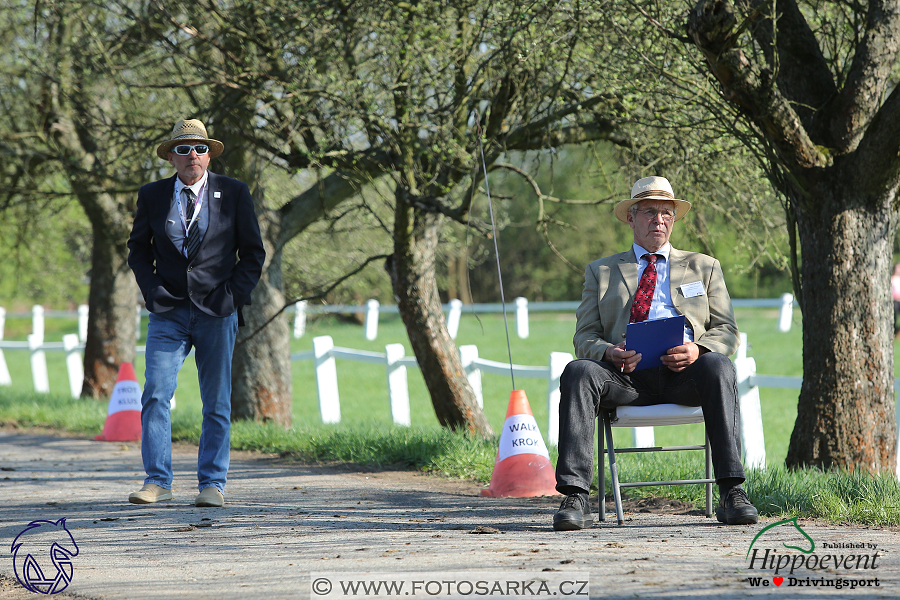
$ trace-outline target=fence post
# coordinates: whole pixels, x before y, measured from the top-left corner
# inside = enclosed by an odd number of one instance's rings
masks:
[[[69,379],[70,389],[72,397],[76,398],[80,397],[82,389],[84,376],[83,369],[83,365],[80,353],[77,348],[79,343],[78,334],[67,334],[63,336],[63,343],[66,354],[66,362]]]
[[[786,332],[790,331],[792,320],[792,315],[793,297],[791,293],[786,293],[781,296],[782,303],[780,311],[778,328],[780,332]]]
[[[43,343],[45,335],[44,312],[44,308],[40,305],[34,305],[32,309],[32,333],[39,341],[41,345]]]
[[[2,348],[0,348],[0,385],[11,385],[11,378]],[[6,309],[0,306],[0,341],[2,341],[4,337],[5,319]]]
[[[529,336],[529,323],[528,300],[523,297],[517,297],[515,301],[516,307],[516,314],[517,334],[520,339],[527,339]]]
[[[447,327],[449,334],[452,339],[456,339],[458,331],[461,316],[462,302],[458,299],[451,299],[449,302],[449,310],[447,320]]]
[[[336,362],[332,351],[334,347],[333,339],[329,336],[321,336],[313,339],[314,362],[320,411],[323,423],[339,423],[341,418],[337,376],[336,371]]]
[[[81,342],[86,342],[88,326],[89,310],[89,306],[83,304],[78,306],[77,313],[78,311],[78,334]]]
[[[403,344],[396,343],[385,345],[387,370],[388,390],[393,421],[396,425],[411,426],[411,415],[409,399],[407,373],[406,366],[399,362],[405,357],[405,350]]]
[[[475,395],[478,406],[483,409],[484,405],[482,383],[481,371],[475,363],[478,359],[478,349],[476,345],[465,345],[459,347],[461,362],[470,385]]]
[[[46,359],[44,351],[40,349],[43,344],[43,338],[31,333],[28,337],[28,344],[31,355],[31,364],[34,388],[36,392],[49,393],[49,383]]]
[[[766,457],[759,391],[757,386],[752,385],[752,378],[756,373],[756,366],[754,358],[746,356],[747,348],[747,333],[740,333],[741,342],[734,363],[736,368],[741,420],[741,434],[744,465],[749,469],[764,469],[766,465]]]
[[[295,303],[295,314],[293,332],[294,339],[300,339],[305,333],[307,315],[306,313],[307,301],[302,300]]]
[[[141,326],[142,308],[139,304],[136,307],[136,340],[141,340]]]
[[[365,323],[365,336],[367,340],[374,341],[377,337],[379,314],[379,302],[374,299],[369,299],[366,304],[367,308]]]
[[[550,375],[548,381],[548,445],[558,445],[559,429],[560,377],[567,364],[573,360],[572,354],[563,352],[551,352],[549,365]]]
[[[655,434],[654,427],[650,426],[651,427],[633,427],[632,430],[633,446],[641,448],[646,447],[655,447]]]

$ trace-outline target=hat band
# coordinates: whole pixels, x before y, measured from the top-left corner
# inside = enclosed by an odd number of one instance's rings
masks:
[[[171,142],[172,141],[173,141],[181,139],[207,139],[203,136],[198,134],[185,134],[172,138]]]
[[[632,199],[638,199],[645,198],[651,196],[660,196],[674,200],[674,196],[672,193],[662,190],[649,190],[633,196]]]

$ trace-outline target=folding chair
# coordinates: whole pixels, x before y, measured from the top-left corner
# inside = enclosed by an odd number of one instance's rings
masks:
[[[599,461],[599,520],[604,522],[606,513],[605,498],[605,483],[604,454],[608,454],[618,526],[624,524],[621,496],[621,488],[664,485],[695,484],[706,484],[706,517],[712,516],[712,484],[716,482],[712,475],[712,467],[711,454],[708,437],[704,436],[706,444],[687,446],[644,447],[614,448],[612,433],[612,427],[639,427],[673,425],[705,422],[701,408],[672,404],[662,404],[649,406],[625,406],[612,410],[601,410],[599,420],[598,435]],[[618,475],[616,461],[616,453],[679,451],[686,450],[704,450],[706,458],[705,479],[638,482],[620,483]],[[609,439],[608,449],[604,440]]]

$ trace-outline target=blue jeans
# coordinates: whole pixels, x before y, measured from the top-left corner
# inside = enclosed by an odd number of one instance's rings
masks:
[[[202,425],[199,446],[197,476],[200,490],[213,485],[224,493],[230,458],[231,369],[233,352],[238,326],[236,313],[226,317],[212,317],[191,304],[174,308],[166,313],[150,313],[146,350],[145,385],[142,396],[142,457],[147,476],[144,483],[152,483],[168,489],[172,487],[172,474],[170,401],[177,387],[177,376],[192,347],[195,351],[202,405]]]

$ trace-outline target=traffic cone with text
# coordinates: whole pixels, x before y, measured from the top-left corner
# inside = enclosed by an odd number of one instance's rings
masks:
[[[557,495],[555,488],[555,471],[550,461],[549,454],[531,410],[525,392],[521,390],[513,390],[511,394],[506,419],[504,423],[489,489],[483,489],[480,495],[492,497],[523,497]]]
[[[133,365],[127,362],[121,364],[115,386],[109,402],[108,413],[102,433],[96,436],[94,440],[105,441],[136,441],[141,439],[141,390],[136,377]]]

